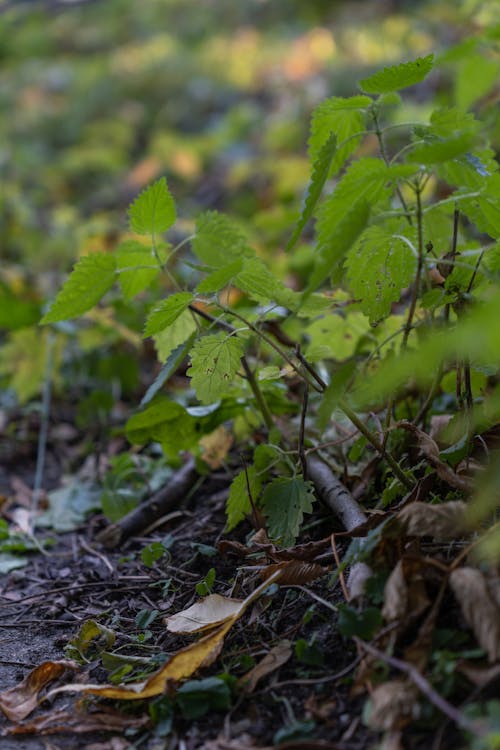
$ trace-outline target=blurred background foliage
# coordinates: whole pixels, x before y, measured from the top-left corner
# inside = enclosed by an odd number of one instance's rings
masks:
[[[0,2],[0,101],[3,114],[0,123],[0,161],[2,175],[0,241],[0,377],[21,402],[38,395],[45,372],[45,337],[36,326],[44,301],[52,297],[61,277],[79,256],[97,250],[108,251],[127,236],[126,205],[146,184],[165,174],[182,218],[176,230],[189,235],[197,212],[211,207],[238,216],[258,249],[281,275],[306,274],[312,249],[306,242],[290,260],[281,252],[297,214],[309,173],[306,149],[310,111],[326,96],[352,95],[356,81],[382,65],[436,52],[439,64],[428,94],[419,89],[422,100],[409,99],[397,117],[425,121],[434,105],[457,103],[467,108],[479,108],[497,152],[500,144],[500,124],[494,114],[498,96],[498,2],[494,0],[365,1],[299,0],[140,0]],[[77,341],[71,324],[60,333],[68,337],[52,347],[58,372],[65,361],[67,383],[118,378],[121,389],[134,389],[134,377],[124,376],[123,358],[100,359],[98,368],[82,370],[70,349],[82,356],[118,342],[137,348],[144,303],[135,301],[132,307],[120,302],[112,311],[99,310],[97,328],[78,329]],[[377,151],[375,140],[364,148]]]

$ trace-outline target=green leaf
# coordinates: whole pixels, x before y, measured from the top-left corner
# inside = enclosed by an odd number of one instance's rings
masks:
[[[289,546],[294,543],[299,533],[304,513],[312,513],[312,506],[315,499],[311,483],[303,480],[302,475],[294,478],[277,478],[267,485],[264,491],[262,501],[264,512],[268,520],[268,531],[271,538],[277,540],[284,546]]]
[[[272,299],[282,306],[294,309],[301,303],[301,296],[285,286],[268,268],[262,260],[258,258],[251,258],[244,261],[243,269],[238,275],[235,280],[235,285],[253,299],[264,304],[268,304]]]
[[[175,203],[168,189],[166,179],[161,178],[141,192],[129,208],[129,218],[131,230],[139,234],[145,234],[156,235],[166,231],[175,221],[176,217]]]
[[[292,235],[286,246],[286,251],[290,251],[295,245],[308,221],[312,216],[330,172],[337,145],[337,139],[334,133],[331,133],[329,137],[322,146],[313,165],[311,180],[306,192],[306,196],[300,218]]]
[[[126,434],[129,441],[134,444],[144,444],[151,441],[160,442],[164,451],[168,455],[176,456],[179,451],[189,449],[193,444],[196,438],[195,427],[195,419],[189,415],[185,408],[179,404],[164,398],[158,397],[155,401],[151,402],[144,410],[130,417],[126,424]]]
[[[251,513],[252,508],[248,494],[247,481],[247,475],[251,494],[254,501],[255,502],[261,490],[262,482],[254,466],[249,466],[246,472],[243,470],[234,478],[230,486],[229,496],[226,505],[226,531],[229,532]]]
[[[355,608],[345,604],[339,605],[339,615],[337,624],[339,631],[343,636],[351,638],[356,636],[365,640],[370,640],[382,624],[382,618],[380,610],[374,607],[368,607],[360,612]]]
[[[119,245],[115,252],[117,273],[118,280],[124,296],[127,299],[131,299],[138,294],[148,288],[157,277],[160,271],[157,261],[154,256],[151,248],[146,246],[135,240],[127,240]]]
[[[251,257],[255,254],[250,247],[245,236],[237,225],[226,216],[213,211],[202,213],[198,218],[196,224],[196,234],[192,243],[193,251],[202,262],[214,268],[226,268],[227,265],[244,257]]]
[[[92,253],[81,258],[76,264],[70,275],[58,293],[50,309],[41,320],[41,324],[53,323],[79,316],[91,309],[113,285],[115,280],[115,259],[112,255],[103,253]]]
[[[355,297],[360,300],[362,311],[369,317],[372,325],[390,314],[392,303],[399,300],[402,289],[411,283],[416,271],[417,259],[408,244],[400,238],[395,236],[387,227],[373,226],[366,229],[354,247],[349,251],[346,262],[348,283]]]
[[[384,68],[384,69],[359,82],[360,89],[368,94],[381,94],[402,89],[413,85],[423,80],[433,68],[434,56],[431,54],[428,56],[404,63]]]
[[[338,269],[345,254],[356,240],[367,224],[370,216],[370,207],[367,201],[361,200],[348,207],[337,223],[332,221],[329,227],[325,216],[321,226],[318,226],[318,238],[319,252],[315,260],[315,266],[310,278],[306,291],[305,298]]]
[[[204,715],[210,711],[218,710],[223,711],[231,707],[231,694],[230,689],[224,680],[216,677],[210,677],[202,680],[192,680],[185,683],[177,690],[176,697],[176,701],[184,718],[190,720],[196,719]]]
[[[372,103],[371,97],[358,95],[349,98],[331,97],[320,103],[313,113],[311,121],[311,128],[308,146],[311,163],[316,162],[324,146],[333,133],[336,137],[338,149],[332,160],[330,174],[338,170],[357,147],[362,136],[355,138],[351,137],[365,129],[365,111]],[[343,142],[349,139],[347,143]]]
[[[192,385],[201,403],[208,404],[218,400],[228,392],[235,377],[240,364],[240,360],[243,354],[243,347],[241,343],[236,337],[221,333],[203,337],[195,343],[191,355],[191,365],[186,374],[192,378]]]
[[[171,326],[188,307],[194,297],[192,293],[188,292],[179,292],[172,295],[160,303],[149,315],[146,321],[144,332],[144,337],[151,336]]]
[[[234,280],[234,279],[243,268],[243,259],[239,259],[219,269],[218,269],[210,274],[198,285],[197,290],[200,294],[209,294],[218,292]]]
[[[425,165],[439,163],[455,159],[469,151],[473,146],[475,138],[469,133],[464,133],[445,139],[437,139],[432,142],[418,145],[408,154],[408,160],[412,162],[417,162]]]
[[[369,157],[359,160],[351,165],[337,184],[332,194],[327,198],[318,211],[318,218],[316,227],[317,235],[317,241],[320,252],[325,255],[332,264],[340,261],[344,252],[347,248],[342,236],[347,229],[349,234],[356,236],[355,225],[360,217],[356,215],[362,213],[361,205],[366,204],[372,207],[389,197],[390,191],[385,185],[389,178],[388,168],[381,159]],[[340,239],[340,249],[336,248]],[[353,218],[345,220],[350,214]]]
[[[166,360],[175,349],[189,340],[197,330],[193,315],[189,310],[185,310],[174,322],[170,327],[153,336],[153,338],[157,352],[158,358],[162,362]]]

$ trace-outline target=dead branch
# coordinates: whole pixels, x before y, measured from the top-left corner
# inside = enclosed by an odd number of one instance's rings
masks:
[[[195,460],[191,456],[180,470],[170,478],[167,484],[117,522],[107,527],[97,535],[96,540],[109,549],[116,547],[132,536],[144,530],[164,515],[177,507],[200,476],[195,468]]]

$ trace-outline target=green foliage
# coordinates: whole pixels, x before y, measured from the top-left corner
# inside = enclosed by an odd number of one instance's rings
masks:
[[[191,680],[183,684],[178,690],[176,696],[176,701],[184,718],[191,720],[201,717],[210,711],[221,711],[229,709],[231,705],[231,694],[230,689],[225,681],[217,677],[211,677],[200,680]]]
[[[268,530],[271,538],[275,539],[285,546],[289,546],[293,544],[298,535],[303,518],[304,513],[310,513],[315,499],[311,483],[307,482],[300,475],[294,478],[279,477],[267,485],[264,491],[262,501],[264,512],[268,520]]]
[[[245,236],[236,224],[227,217],[214,211],[202,213],[198,218],[196,224],[196,232],[192,245],[193,251],[200,260],[208,266],[215,268],[224,268],[230,263],[237,261],[243,257],[252,257],[254,253],[249,246]]]
[[[155,236],[164,232],[175,222],[176,214],[174,201],[168,189],[165,177],[161,178],[143,191],[131,205],[129,209],[130,229],[138,234]]]
[[[78,261],[69,277],[57,295],[49,310],[43,317],[39,323],[44,324],[52,323],[76,317],[81,315],[89,310],[97,304],[105,293],[113,286],[115,279],[116,262],[114,256],[101,253],[94,253],[83,257]]]
[[[192,385],[200,402],[204,404],[215,402],[228,393],[240,366],[240,361],[243,354],[243,345],[236,337],[221,333],[207,336],[197,341],[193,347],[191,354],[191,364],[187,374],[191,376]]]
[[[226,514],[227,518],[226,529],[229,532],[248,515],[251,513],[252,509],[250,498],[248,492],[250,491],[253,500],[255,503],[261,490],[262,482],[256,470],[255,466],[250,466],[246,469],[238,473],[231,483],[228,499],[226,505]]]
[[[145,337],[154,335],[171,326],[187,308],[193,299],[193,295],[188,292],[180,292],[170,296],[168,299],[162,301],[148,316],[144,330]]]
[[[150,287],[152,283],[161,271],[150,247],[145,246],[136,240],[127,240],[119,245],[115,252],[117,276],[124,297],[129,300]]]
[[[435,57],[431,54],[423,58],[418,58],[413,61],[403,63],[385,68],[369,77],[360,81],[359,85],[362,91],[368,94],[383,94],[389,92],[397,91],[408,87],[420,82],[429,74],[433,67]]]
[[[179,450],[185,450],[191,447],[196,439],[195,426],[195,419],[179,404],[162,397],[158,397],[148,404],[144,410],[132,416],[127,422],[126,427],[127,436],[131,443],[142,444],[152,440],[161,443],[163,450],[169,455],[176,455]]]
[[[375,225],[366,229],[349,251],[346,259],[347,281],[354,297],[361,300],[361,309],[369,318],[372,325],[390,313],[392,303],[399,300],[402,289],[409,286],[414,277],[417,265],[417,251],[408,244],[396,231],[395,227],[380,225]]]

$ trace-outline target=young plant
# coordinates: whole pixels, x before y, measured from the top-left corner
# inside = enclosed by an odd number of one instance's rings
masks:
[[[311,178],[299,218],[285,248],[291,255],[314,219],[315,238],[309,251],[310,272],[300,292],[288,287],[267,265],[235,220],[211,210],[196,218],[194,233],[173,248],[162,239],[176,221],[176,206],[163,177],[143,191],[129,208],[130,235],[110,253],[94,253],[81,258],[41,322],[51,324],[86,313],[117,283],[127,301],[150,289],[160,275],[167,293],[151,307],[144,324],[144,337],[152,338],[163,367],[140,405],[144,407],[127,422],[127,435],[133,443],[159,442],[169,458],[184,450],[196,451],[200,438],[231,418],[237,422],[240,436],[258,428],[267,431],[267,442],[256,447],[252,461],[233,481],[227,507],[228,530],[249,514],[264,513],[271,538],[283,544],[292,544],[315,498],[307,478],[307,448],[317,448],[334,412],[342,411],[388,466],[387,485],[395,480],[406,491],[414,487],[413,465],[390,451],[390,432],[403,415],[421,425],[432,410],[443,379],[455,369],[457,402],[463,416],[458,437],[468,441],[479,423],[492,420],[498,411],[498,389],[492,376],[499,364],[498,320],[500,313],[498,285],[500,218],[500,176],[481,121],[459,107],[436,107],[426,122],[404,122],[405,106],[399,92],[424,81],[432,72],[433,55],[383,69],[359,83],[360,92],[350,97],[330,97],[313,111],[309,142]],[[198,404],[159,392],[186,357],[190,357],[187,373]],[[481,404],[473,387],[474,379],[482,387]],[[272,479],[271,469],[279,468],[281,475]],[[370,421],[367,413],[380,413]]]

